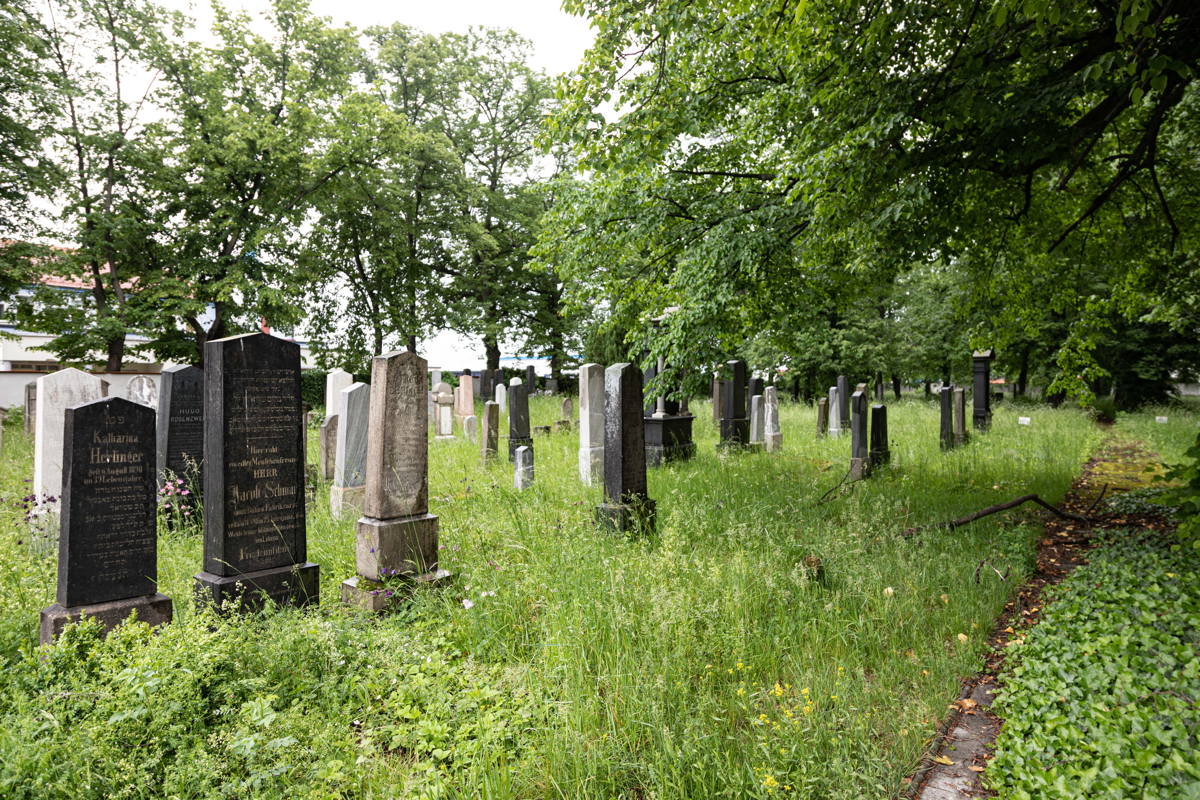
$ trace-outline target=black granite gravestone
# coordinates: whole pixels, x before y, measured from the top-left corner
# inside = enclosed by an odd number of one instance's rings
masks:
[[[765,390],[765,380],[759,377],[750,378],[748,386],[749,396],[752,397],[759,395],[763,395]]]
[[[719,448],[748,446],[750,439],[749,420],[746,414],[746,398],[744,391],[746,384],[746,363],[739,360],[732,360],[726,363],[726,376],[721,385],[721,411]]]
[[[155,410],[122,398],[106,398],[66,408],[65,417],[57,601],[41,614],[41,641],[51,642],[68,622],[76,621],[85,614],[99,618],[107,631],[136,611],[140,619],[153,625],[171,620],[172,600],[157,593],[155,443]]]
[[[620,362],[605,369],[605,402],[604,503],[596,507],[597,519],[603,527],[622,532],[647,531],[654,529],[656,504],[648,497],[643,417],[642,373],[634,364]]]
[[[537,387],[537,377],[535,367],[529,364],[526,368],[525,386],[528,394],[536,393]]]
[[[850,410],[850,404],[851,392],[848,378],[844,375],[839,375],[836,379],[836,386],[838,390],[839,414],[840,422],[842,427],[845,427],[851,423]]]
[[[869,469],[868,459],[867,398],[866,393],[862,388],[851,394],[851,418],[850,422],[851,434],[851,480],[857,480],[865,478]]]
[[[995,353],[991,349],[973,352],[973,427],[979,431],[989,430],[992,414],[991,410],[990,365]]]
[[[190,491],[198,492],[202,489],[203,439],[203,371],[193,366],[172,366],[164,369],[161,375],[158,395],[157,462],[157,475],[160,482],[168,475],[183,479]]]
[[[508,449],[510,462],[515,462],[515,456],[517,448],[523,446],[532,446],[528,394],[528,384],[511,384],[508,393],[509,417],[509,444]]]
[[[946,450],[952,449],[954,445],[952,411],[952,387],[948,385],[943,385],[939,392],[940,408],[940,443],[941,449]]]
[[[871,413],[869,462],[872,468],[890,462],[890,448],[888,439],[887,416],[887,409],[885,405],[877,404],[872,406]]]
[[[197,597],[221,605],[232,600],[239,611],[261,607],[264,596],[277,602],[304,605],[318,599],[318,565],[307,563],[304,496],[304,428],[300,396],[300,357],[298,344],[260,333],[209,341],[205,346],[204,483],[205,540],[204,570],[196,576]]]

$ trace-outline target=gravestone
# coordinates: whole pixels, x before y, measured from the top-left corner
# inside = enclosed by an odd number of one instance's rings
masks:
[[[558,382],[557,378],[551,377],[545,378],[545,391],[550,394],[557,394],[558,390]]]
[[[869,461],[871,469],[890,462],[890,449],[887,424],[887,409],[885,405],[877,404],[872,406],[871,413]]]
[[[444,581],[450,574],[437,568],[438,546],[438,518],[428,513],[428,448],[425,391],[426,362],[412,351],[390,353],[373,358],[363,516],[358,520],[356,536],[356,576],[342,583],[342,601],[373,611],[383,611],[400,597],[383,584],[384,579],[396,577],[408,583],[431,584]]]
[[[562,400],[560,411],[560,419],[571,420],[574,418],[574,403],[571,397],[567,397]]]
[[[953,403],[952,390],[951,386],[947,384],[942,386],[939,392],[940,412],[940,443],[941,449],[946,450],[952,449],[954,445],[952,410]]]
[[[764,423],[763,403],[764,397],[760,394],[750,396],[750,444],[758,448],[762,448],[765,428]]]
[[[369,385],[356,382],[341,391],[338,400],[337,449],[333,481],[330,491],[330,512],[335,517],[350,514],[357,516],[361,510],[366,478],[365,465],[368,443],[368,426],[371,390]]]
[[[585,485],[592,485],[593,476],[602,476],[603,468],[604,438],[604,366],[593,363],[581,365],[579,372],[579,386],[580,408],[578,466],[580,480]]]
[[[155,626],[172,620],[172,600],[157,592],[155,444],[155,410],[119,397],[90,401],[64,410],[64,468],[60,524],[57,602],[40,613],[40,642],[51,643],[66,625],[86,615],[98,618],[106,633],[136,611],[140,620]]]
[[[429,370],[430,378],[429,386],[432,388],[443,382],[442,377],[442,370],[439,368],[433,368]]]
[[[336,466],[337,440],[339,424],[339,417],[336,413],[325,419],[320,428],[319,435],[319,463],[318,467],[320,476],[324,481],[332,481],[334,477]]]
[[[197,600],[248,611],[261,607],[265,598],[281,604],[304,605],[318,601],[319,566],[307,562],[303,451],[305,438],[301,406],[299,345],[261,332],[208,341],[205,345],[204,472],[204,570],[195,576]]]
[[[828,427],[827,432],[830,437],[835,438],[840,437],[843,421],[841,414],[840,392],[836,386],[829,388],[827,401],[828,413]]]
[[[844,375],[838,375],[836,381],[836,385],[838,393],[839,428],[850,423],[850,404],[851,392],[848,378]]]
[[[764,437],[765,449],[769,452],[778,452],[782,446],[782,435],[780,423],[778,391],[775,386],[770,386],[765,390],[764,403],[764,421],[765,433]]]
[[[746,368],[745,362],[738,360],[732,360],[726,363],[726,378],[722,381],[721,394],[722,415],[720,422],[720,433],[719,448],[744,447],[750,443],[750,422],[746,416],[745,393],[744,395]]]
[[[976,431],[987,431],[990,427],[992,416],[991,407],[990,366],[995,353],[992,349],[973,352],[973,426]]]
[[[499,428],[499,405],[494,401],[485,402],[484,414],[482,418],[482,429],[480,438],[481,444],[481,456],[485,465],[496,458],[498,448]]]
[[[482,396],[482,375],[476,375],[472,374],[472,385],[473,389],[472,394],[473,398],[478,398]],[[474,399],[472,401],[472,408],[474,404]]]
[[[528,365],[525,370],[525,386],[527,396],[536,392],[537,388],[537,377],[535,367],[531,365]]]
[[[515,454],[518,447],[532,445],[527,387],[519,378],[515,378],[510,382],[509,393],[509,441],[508,448],[509,460],[515,463]]]
[[[443,382],[435,384],[432,396],[435,419],[435,439],[442,440],[448,440],[453,439],[453,399],[451,386]]]
[[[748,388],[748,394],[750,398],[763,395],[765,388],[765,383],[763,379],[759,377],[753,377],[749,379]]]
[[[952,420],[954,446],[963,446],[967,441],[968,437],[965,420],[966,408],[966,389],[962,387],[954,387],[952,394],[953,399]]]
[[[463,419],[463,430],[465,438],[471,443],[477,443],[477,438],[478,418],[474,415],[470,415]]]
[[[460,421],[474,414],[474,380],[472,376],[464,374],[459,379],[459,385],[455,390],[454,396],[455,400],[454,414]]]
[[[51,510],[61,494],[62,480],[65,412],[67,408],[102,398],[100,381],[97,377],[73,368],[67,368],[38,378],[36,389],[36,422],[35,427],[33,492],[36,503],[42,506],[42,510]]]
[[[651,531],[655,524],[655,502],[648,497],[643,419],[642,372],[634,365],[627,362],[609,366],[605,371],[604,502],[596,508],[597,519],[603,527],[620,532]]]
[[[143,375],[139,375],[132,378],[127,386],[126,393],[127,398],[134,402],[157,409],[158,405],[158,387],[153,379]]]
[[[183,479],[193,496],[199,496],[203,482],[203,409],[204,373],[198,367],[179,365],[164,368],[160,378],[161,385],[158,395],[156,458],[156,473],[160,482],[171,476]]]
[[[492,370],[486,368],[480,371],[479,377],[475,384],[476,388],[476,395],[486,401],[492,400],[493,396],[495,383]]]
[[[514,487],[518,490],[523,490],[533,485],[534,477],[534,452],[532,447],[525,445],[517,448],[514,461]]]
[[[100,387],[101,397],[108,397],[109,395],[110,385],[109,381],[100,378]]]
[[[851,447],[850,480],[862,480],[867,476],[869,464],[868,438],[867,401],[866,391],[860,387],[851,395]]]
[[[817,413],[816,417],[817,437],[822,438],[826,436],[829,424],[829,402],[827,398],[820,398],[817,402]]]
[[[334,414],[338,413],[340,393],[344,389],[349,387],[354,381],[353,376],[344,370],[339,368],[327,373],[325,387],[325,412],[327,417]]]
[[[24,433],[31,436],[34,435],[35,427],[36,403],[37,399],[37,385],[36,381],[31,381],[25,385],[24,400],[24,414],[23,423]]]
[[[658,394],[652,406],[648,406],[644,421],[644,433],[647,465],[658,466],[664,462],[691,458],[695,452],[695,445],[692,438],[692,424],[694,419],[680,402],[668,399],[667,394],[677,387],[664,383],[658,387]],[[660,356],[653,369],[645,374],[657,376],[666,374],[666,359]]]
[[[502,383],[498,383],[495,387],[494,394],[494,400],[497,404],[501,413],[507,412],[507,403],[508,387]]]
[[[710,384],[711,393],[713,424],[719,427],[721,415],[721,408],[722,384],[718,373],[713,373]]]

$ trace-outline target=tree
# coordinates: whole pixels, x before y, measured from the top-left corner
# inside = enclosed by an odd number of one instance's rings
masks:
[[[53,111],[53,94],[50,90],[52,75],[44,61],[46,33],[41,20],[32,10],[30,0],[10,0],[0,7],[0,228],[12,236],[28,224],[28,196],[41,190],[49,165],[42,155],[41,144]],[[19,262],[5,262],[0,281],[15,277]],[[0,291],[7,293],[14,289],[11,285],[0,285]]]

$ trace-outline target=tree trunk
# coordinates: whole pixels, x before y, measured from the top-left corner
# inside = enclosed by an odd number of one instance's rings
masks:
[[[950,372],[950,367],[948,363],[945,363],[942,368],[942,381],[943,385],[950,385],[951,381]]]
[[[927,378],[924,382],[924,394],[927,399],[932,396],[931,383]]]
[[[107,357],[106,372],[119,372],[122,367],[125,348],[125,338],[123,334],[107,341]]]
[[[891,379],[893,392],[896,400],[899,401],[901,398],[901,391],[902,389],[900,376],[896,375],[892,375]]]
[[[411,352],[417,352],[417,338],[415,334],[410,334],[407,338],[407,349]]]
[[[1020,361],[1019,372],[1015,389],[1015,396],[1020,397],[1024,397],[1027,389],[1027,383],[1029,362],[1031,353],[1032,345],[1026,345],[1022,352]]]
[[[486,369],[492,370],[496,370],[500,368],[499,362],[500,358],[500,349],[495,336],[490,334],[484,336],[483,341],[485,350],[486,364]]]

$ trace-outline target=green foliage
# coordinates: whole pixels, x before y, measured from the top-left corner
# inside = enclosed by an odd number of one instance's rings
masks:
[[[1006,800],[1089,798],[1180,798],[1200,793],[1200,770],[1195,759],[1200,717],[1194,698],[1200,693],[1200,663],[1195,656],[1196,641],[1200,640],[1200,573],[1193,553],[1180,553],[1154,538],[1123,531],[1115,533],[1047,599],[1040,623],[1011,648],[995,710],[1004,720],[986,776],[989,783]]]
[[[1165,480],[1178,482],[1182,485],[1169,490],[1166,500],[1176,506],[1179,523],[1177,534],[1182,543],[1191,549],[1200,551],[1200,433],[1197,433],[1194,443],[1186,452],[1184,461],[1169,467],[1164,477]]]
[[[325,383],[328,372],[324,370],[314,369],[301,370],[300,380],[301,402],[313,409],[323,408],[325,403]]]

